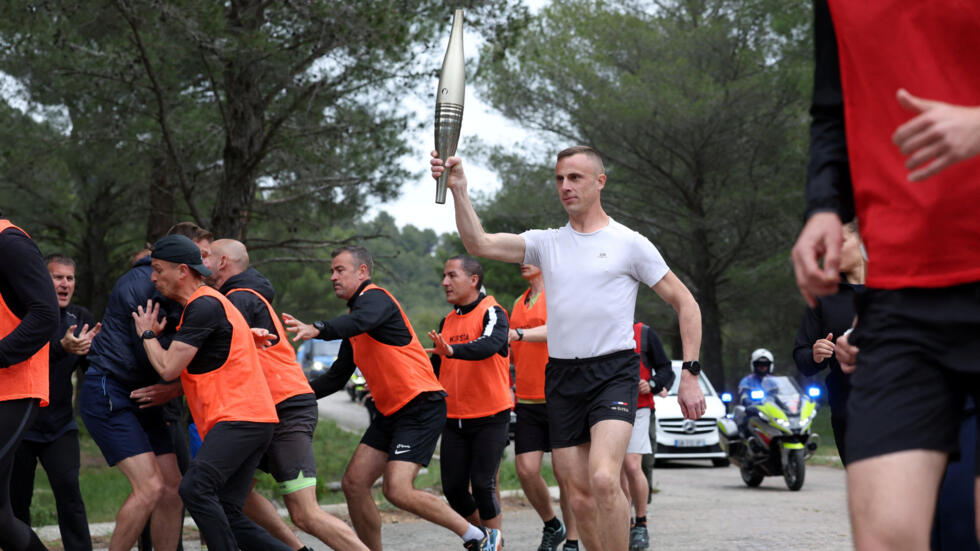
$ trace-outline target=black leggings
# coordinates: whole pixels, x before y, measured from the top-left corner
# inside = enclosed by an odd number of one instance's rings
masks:
[[[38,411],[39,399],[27,399],[0,401],[0,549],[7,551],[24,551],[47,550],[36,534],[25,524],[14,516],[9,493],[11,476],[16,452],[26,430],[31,424]]]
[[[290,547],[276,539],[245,516],[241,510],[249,492],[256,467],[271,440],[275,424],[268,423],[228,421],[217,423],[207,434],[203,443],[184,476],[179,488],[185,507],[191,514],[209,548],[214,551],[293,551]]]
[[[477,419],[447,419],[442,436],[440,458],[442,484],[444,493],[452,508],[463,517],[469,517],[477,509],[482,520],[494,519],[501,511],[495,490],[496,478],[503,452],[508,443],[509,409],[497,414]]]
[[[79,485],[80,454],[77,430],[70,430],[51,442],[23,441],[17,451],[10,487],[10,496],[15,516],[26,524],[31,525],[30,510],[34,487],[36,467],[39,459],[48,477],[55,500],[58,520],[62,541],[66,551],[91,551],[92,547],[86,513]]]

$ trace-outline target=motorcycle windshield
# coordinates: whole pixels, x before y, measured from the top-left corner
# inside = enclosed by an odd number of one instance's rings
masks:
[[[789,414],[798,414],[801,403],[801,399],[802,393],[799,387],[793,379],[783,376],[768,376],[763,380],[762,384],[767,396],[775,398]]]

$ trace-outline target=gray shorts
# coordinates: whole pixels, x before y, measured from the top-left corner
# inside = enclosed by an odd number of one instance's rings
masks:
[[[276,408],[279,421],[275,428],[271,442],[260,462],[258,468],[272,475],[278,484],[282,493],[287,494],[316,485],[316,465],[313,449],[313,436],[318,417],[318,410],[314,394],[304,394],[289,398],[277,404]]]

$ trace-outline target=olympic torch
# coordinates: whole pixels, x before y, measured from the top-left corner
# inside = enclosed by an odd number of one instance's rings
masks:
[[[452,28],[447,49],[441,69],[436,99],[435,118],[435,145],[439,158],[445,161],[456,153],[460,132],[463,113],[465,82],[463,44],[462,39],[463,11],[457,8],[454,14]],[[444,204],[446,200],[448,170],[437,179],[436,203]]]

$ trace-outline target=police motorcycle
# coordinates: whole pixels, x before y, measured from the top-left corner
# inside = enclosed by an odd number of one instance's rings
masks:
[[[805,477],[805,460],[812,456],[819,443],[819,435],[811,432],[811,425],[817,413],[817,400],[822,392],[819,386],[810,386],[805,394],[793,379],[785,376],[766,376],[762,382],[763,388],[750,391],[751,405],[737,404],[731,412],[718,420],[720,443],[732,463],[739,467],[742,480],[749,487],[759,486],[765,477],[782,475],[788,488],[793,491],[801,490]],[[721,399],[727,403],[733,402],[731,393],[724,392]]]
[[[355,370],[345,385],[345,389],[348,394],[351,401],[356,402],[362,402],[368,393],[368,389],[365,377],[364,377],[359,368],[355,368]]]

